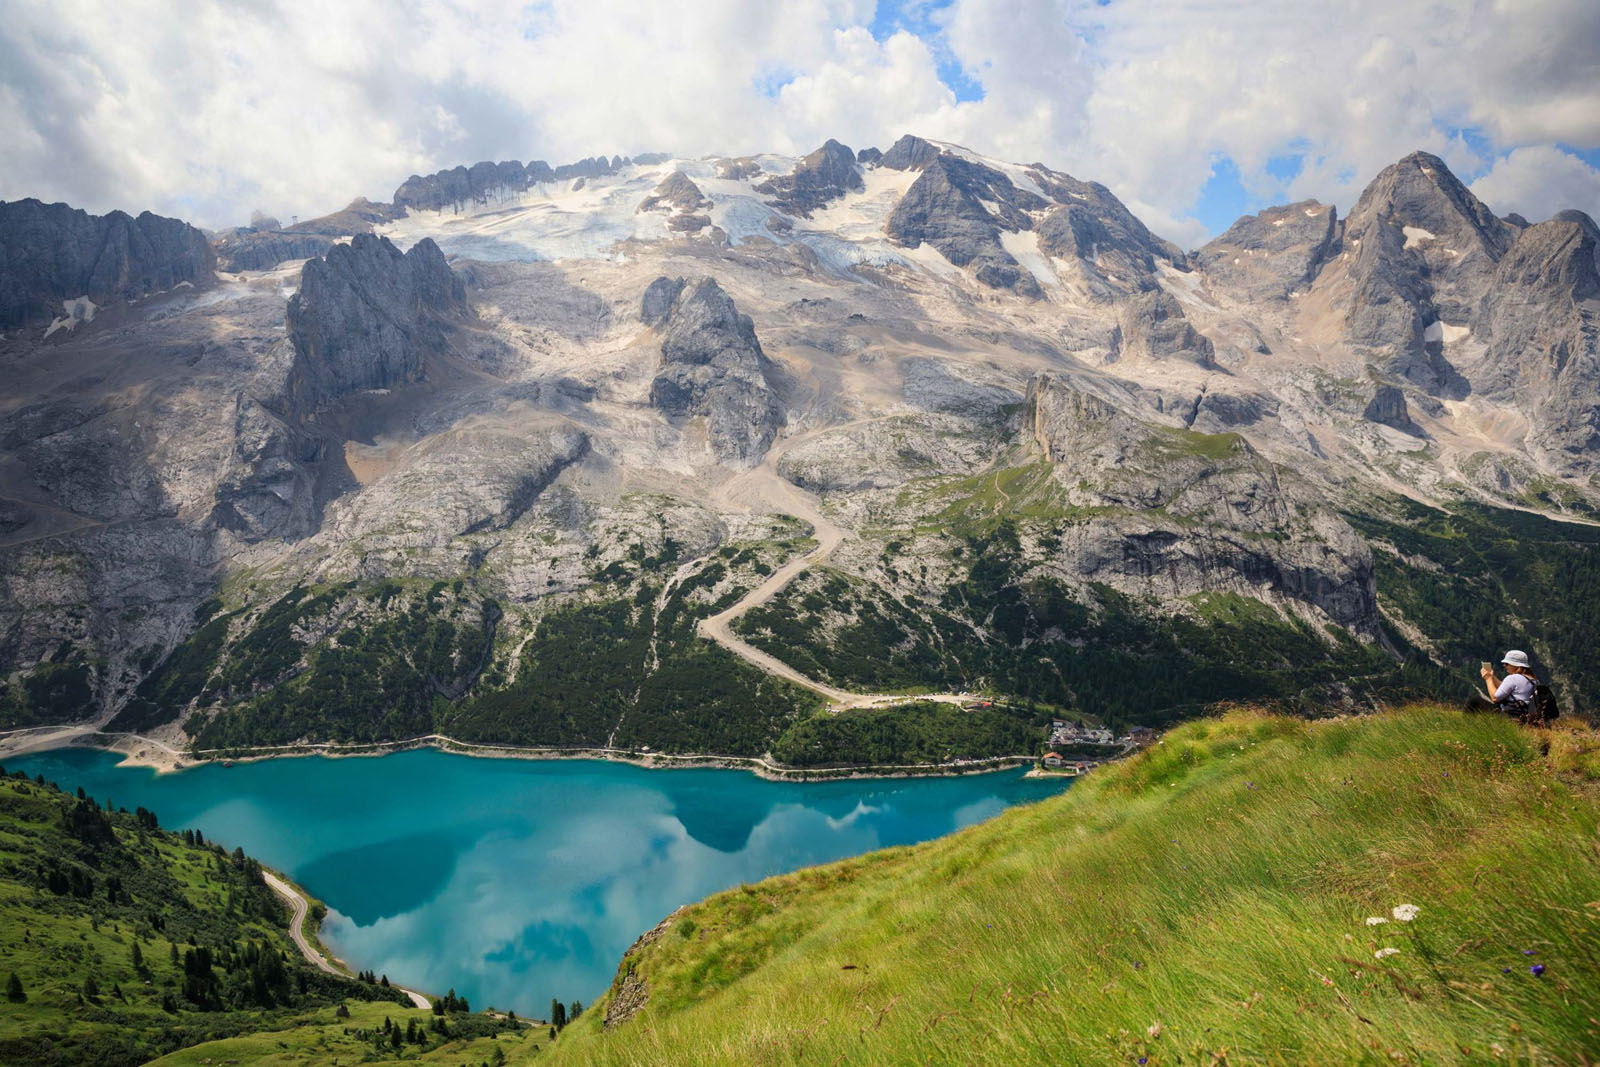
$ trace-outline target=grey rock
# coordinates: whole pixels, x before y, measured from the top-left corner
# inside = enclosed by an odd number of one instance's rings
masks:
[[[1392,384],[1380,384],[1363,411],[1363,419],[1388,426],[1406,433],[1420,436],[1421,432],[1410,416],[1404,391]]]
[[[900,361],[903,395],[908,403],[930,412],[953,415],[979,422],[990,422],[1003,417],[1007,410],[1023,400],[1022,394],[1005,384],[975,382],[958,374],[941,362],[923,357],[909,357]]]
[[[1568,472],[1592,470],[1600,463],[1600,338],[1595,324],[1600,318],[1600,228],[1582,211],[1563,211],[1550,220],[1524,229],[1499,264],[1493,283],[1471,325],[1472,334],[1483,341],[1486,353],[1472,378],[1487,396],[1511,401],[1528,416],[1532,428],[1529,441],[1550,461]]]
[[[636,154],[631,161],[637,166],[652,166],[664,163],[672,158],[671,153],[659,152]]]
[[[913,135],[907,134],[898,139],[890,149],[882,155],[878,165],[897,170],[922,170],[942,154],[942,150],[928,141]]]
[[[320,234],[297,232],[260,231],[236,233],[215,243],[218,260],[218,269],[229,272],[269,270],[286,261],[319,257],[335,244],[335,237]]]
[[[685,278],[669,278],[664,276],[656,279],[648,286],[642,298],[640,316],[645,325],[655,326],[665,321],[672,310],[673,305],[686,285]]]
[[[1150,425],[1060,376],[1046,374],[1032,381],[1024,411],[1023,428],[1055,467],[1051,475],[1071,505],[1108,512],[1064,529],[1054,563],[1080,582],[1103,582],[1128,594],[1174,603],[1195,595],[1224,591],[1310,607],[1366,638],[1380,637],[1372,557],[1358,534],[1319,499],[1315,491],[1259,455],[1237,433],[1220,439],[1182,429]]]
[[[795,484],[817,492],[852,491],[892,488],[919,478],[944,475],[966,476],[979,472],[995,458],[997,440],[995,434],[963,418],[945,415],[925,414],[872,421],[819,434],[786,451],[778,463],[778,473]]]
[[[1279,402],[1268,393],[1223,391],[1209,388],[1197,398],[1187,422],[1190,428],[1204,432],[1219,432],[1252,425],[1277,415],[1279,410]]]
[[[203,288],[215,283],[215,256],[203,233],[183,221],[143,212],[136,219],[118,210],[98,217],[60,203],[47,205],[35,199],[0,203],[0,329],[48,325],[63,314],[63,303],[85,295],[98,306],[133,300],[186,283]]]
[[[309,465],[318,458],[324,443],[271,412],[253,398],[242,394],[236,399],[234,417],[234,444],[227,466],[217,485],[212,522],[250,543],[267,539],[293,540],[313,533],[320,515],[316,499],[316,475]]]
[[[1400,377],[1435,395],[1461,395],[1467,390],[1465,380],[1444,355],[1441,345],[1425,336],[1433,323],[1465,326],[1493,285],[1497,263],[1520,233],[1516,227],[1497,218],[1434,156],[1418,151],[1385,169],[1368,185],[1344,224],[1340,256],[1321,272],[1314,288],[1342,312],[1345,337],[1368,353],[1381,373]]]
[[[1192,327],[1176,299],[1164,290],[1139,293],[1126,299],[1120,307],[1117,359],[1181,360],[1203,367],[1215,367],[1213,348],[1210,341]]]
[[[875,147],[869,147],[858,150],[856,157],[857,163],[863,166],[870,166],[880,164],[884,153]]]
[[[1028,213],[1048,206],[1045,200],[1017,187],[1001,172],[947,153],[932,159],[899,202],[885,225],[888,236],[896,243],[911,249],[928,242],[956,267],[972,266],[979,281],[993,288],[1009,289],[1032,300],[1044,296],[1035,278],[1002,247],[999,233],[1032,229],[1033,223]]]
[[[732,300],[709,276],[680,292],[663,324],[662,367],[650,387],[651,404],[671,417],[706,416],[711,447],[720,459],[748,466],[762,458],[786,420],[772,380],[777,371],[762,351],[750,317],[739,313]]]
[[[791,215],[809,218],[812,212],[852,191],[861,190],[864,186],[853,151],[831,138],[822,147],[802,158],[789,175],[772,177],[754,187],[757,192],[772,198],[770,204]]]
[[[762,173],[762,168],[759,162],[751,157],[717,159],[716,164],[718,177],[724,180],[742,180]]]
[[[664,211],[678,210],[687,214],[711,207],[710,202],[695,183],[681,171],[675,171],[655,187],[651,195],[641,202],[637,210],[640,213],[659,210]]]
[[[425,176],[412,175],[396,189],[392,201],[396,208],[411,210],[448,210],[459,212],[520,193],[537,184],[548,182],[568,182],[578,178],[592,179],[616,173],[629,162],[620,157],[593,157],[553,167],[540,159],[525,165],[518,161],[480,162],[468,167],[460,166]]]
[[[301,286],[288,305],[288,335],[296,353],[285,390],[289,404],[302,413],[315,412],[358,390],[390,388],[422,379],[427,353],[442,349],[450,323],[467,315],[465,289],[431,239],[424,239],[403,255],[387,238],[358,234],[349,244],[330,247],[325,259],[309,259],[302,271]]]
[[[1260,214],[1243,216],[1221,235],[1201,248],[1194,256],[1212,288],[1244,301],[1285,299],[1291,292],[1308,288],[1339,243],[1336,208],[1311,200],[1265,209]]]

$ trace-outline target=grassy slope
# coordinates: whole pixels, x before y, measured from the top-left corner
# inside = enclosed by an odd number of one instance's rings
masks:
[[[277,1026],[305,1007],[380,995],[373,986],[320,974],[301,962],[286,932],[287,913],[250,864],[139,823],[133,815],[96,813],[97,834],[73,836],[63,816],[88,804],[45,785],[7,777],[0,780],[0,983],[17,974],[27,998],[11,1003],[0,989],[0,1063],[135,1064],[180,1046],[242,1030]],[[251,941],[283,959],[284,984],[265,998],[251,995],[248,969],[232,973],[217,963],[218,1000],[197,1005],[185,997],[183,966],[172,961],[174,946],[180,957],[196,944],[216,950]],[[84,894],[52,891],[46,874],[53,869],[76,878]],[[81,995],[88,977],[100,988],[98,997]],[[132,962],[135,942],[142,956],[142,969]]]
[[[552,1052],[557,1064],[958,1063],[1005,1065],[1087,1062],[1211,1063],[1226,1049],[1226,1062],[1464,1062],[1503,1053],[1517,1062],[1573,1062],[1600,1054],[1594,992],[1600,982],[1600,874],[1596,853],[1600,751],[1592,732],[1523,730],[1506,720],[1425,709],[1320,724],[1240,712],[1183,726],[1140,757],[1090,777],[1061,797],[1012,811],[950,838],[799,872],[711,897],[681,913],[658,941],[623,962],[650,986],[646,1009],[608,1034],[600,1026],[610,995],[564,1033]],[[1365,924],[1406,902],[1422,909],[1414,923]]]

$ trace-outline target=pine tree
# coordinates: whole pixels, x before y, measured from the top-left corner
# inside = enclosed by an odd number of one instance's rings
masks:
[[[136,971],[142,971],[144,968],[144,963],[142,950],[136,939],[132,944],[131,955],[131,962]]]
[[[27,997],[19,977],[13,972],[10,976],[7,985],[7,999],[14,1003],[21,1003],[26,1001]]]
[[[87,999],[93,999],[99,996],[99,987],[93,976],[89,975],[84,980],[82,987],[82,994]]]

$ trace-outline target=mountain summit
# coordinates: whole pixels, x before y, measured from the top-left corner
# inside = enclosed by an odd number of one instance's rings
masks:
[[[1311,201],[1263,209],[1191,253],[1159,238],[1102,184],[907,134],[883,151],[828,142],[802,158],[595,157],[569,164],[490,162],[405,179],[388,205],[360,201],[326,219],[204,238],[181,222],[25,202],[0,206],[0,358],[11,386],[0,406],[0,726],[75,723],[150,734],[201,752],[330,737],[369,741],[439,732],[487,741],[759,754],[821,706],[856,707],[914,687],[951,703],[984,689],[1123,723],[1165,721],[1218,698],[1359,703],[1390,693],[1442,693],[1503,631],[1468,604],[1501,603],[1580,703],[1600,693],[1582,632],[1555,624],[1545,602],[1589,588],[1589,527],[1550,521],[1596,515],[1600,481],[1600,232],[1578,211],[1535,224],[1495,216],[1436,157],[1416,152],[1380,172],[1349,211]],[[1518,530],[1509,556],[1462,555],[1462,530]]]

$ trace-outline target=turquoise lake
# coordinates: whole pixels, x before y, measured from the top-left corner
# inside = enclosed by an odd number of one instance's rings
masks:
[[[372,758],[298,758],[202,767],[162,776],[147,768],[118,768],[120,756],[91,749],[66,749],[5,760],[7,771],[24,770],[131,810],[139,804],[155,811],[167,829],[196,828],[231,850],[235,845],[292,877],[331,908],[322,937],[347,964],[435,994],[452,987],[476,1008],[491,1006],[543,1018],[553,997],[591,1003],[608,987],[623,953],[635,938],[678,906],[740,883],[884,847],[925,841],[992,816],[1008,806],[1060,792],[1064,782],[1023,778],[1021,770],[953,778],[780,783],[728,770],[650,770],[614,762],[490,760],[423,750]]]

